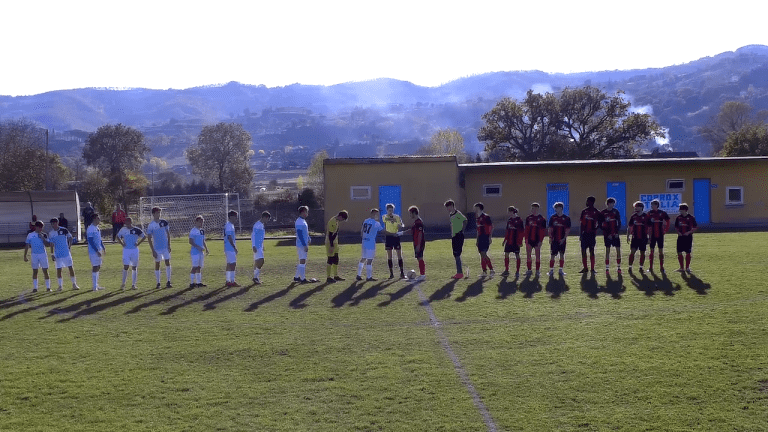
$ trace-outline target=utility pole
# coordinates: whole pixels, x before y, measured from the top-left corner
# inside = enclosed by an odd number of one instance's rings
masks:
[[[46,149],[45,158],[45,190],[47,191],[49,188],[49,151],[48,153],[49,147],[49,131],[47,128],[45,131],[45,151]]]

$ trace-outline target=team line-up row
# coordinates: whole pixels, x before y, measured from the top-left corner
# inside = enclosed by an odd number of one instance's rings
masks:
[[[533,202],[528,217],[522,219],[517,208],[510,205],[502,246],[505,254],[505,269],[502,275],[509,276],[510,254],[514,254],[516,259],[515,278],[520,276],[520,251],[525,241],[527,257],[527,276],[531,276],[534,255],[536,276],[540,276],[540,249],[545,240],[549,242],[551,251],[549,276],[554,275],[555,261],[559,257],[559,273],[563,275],[566,241],[571,229],[571,218],[563,213],[564,205],[560,202],[553,204],[555,212],[548,221],[539,213],[540,204]],[[409,206],[408,213],[412,222],[407,230],[393,204],[387,204],[385,213],[379,223],[379,209],[371,209],[369,218],[364,221],[361,228],[362,248],[356,279],[363,280],[362,271],[367,271],[365,280],[374,281],[372,265],[378,236],[384,235],[390,278],[395,278],[393,260],[396,253],[401,278],[407,278],[404,270],[400,238],[409,233],[412,237],[415,257],[418,261],[419,275],[411,274],[417,281],[426,279],[426,266],[423,258],[426,244],[424,225],[417,206]],[[155,262],[156,288],[162,288],[160,265],[165,261],[166,287],[171,287],[171,253],[169,223],[161,217],[162,209],[155,207],[146,234],[127,217],[116,238],[123,247],[123,266],[122,289],[126,288],[127,274],[131,271],[132,289],[136,289],[139,245],[147,239]],[[601,230],[604,236],[606,273],[610,271],[610,253],[612,247],[616,249],[617,272],[621,273],[620,230],[622,222],[613,198],[608,198],[604,210],[595,209],[595,198],[590,196],[580,215],[580,238],[583,268],[580,273],[595,272],[596,231]],[[43,270],[47,290],[51,291],[46,246],[50,248],[57,270],[58,290],[63,290],[62,269],[68,268],[73,289],[78,289],[70,251],[73,237],[54,217],[49,234],[43,232],[44,222],[34,222],[35,230],[27,236],[23,260],[28,261],[27,252],[31,249],[33,292],[38,291],[38,269]],[[639,271],[643,271],[646,250],[650,242],[649,270],[653,269],[654,251],[658,247],[659,271],[664,272],[664,236],[671,226],[670,216],[659,208],[659,201],[653,200],[650,211],[645,212],[643,202],[634,202],[634,212],[627,223],[627,241],[630,245],[629,270],[633,265],[636,252],[640,250]],[[693,234],[697,228],[696,220],[688,211],[688,206],[683,202],[674,223],[677,234],[678,271],[691,273],[690,266]],[[453,279],[469,278],[469,267],[463,267],[461,259],[468,219],[455,206],[454,201],[448,199],[445,203],[451,229],[452,249],[457,271]],[[492,243],[493,225],[481,202],[473,206],[477,228],[476,246],[481,258],[482,277],[496,276],[488,252]],[[191,263],[190,287],[203,287],[202,270],[208,250],[202,216],[197,216],[189,237]],[[328,221],[325,234],[325,244],[327,259],[327,283],[345,280],[338,275],[339,254],[339,223],[349,219],[348,211],[342,210]],[[293,281],[301,283],[318,282],[305,274],[308,250],[311,240],[306,219],[310,210],[302,205],[295,223],[298,262]],[[238,212],[230,211],[224,230],[224,247],[226,259],[225,286],[240,286],[235,280],[238,252],[234,223],[238,220]],[[100,290],[99,278],[104,248],[99,227],[100,217],[95,213],[87,230],[87,245],[92,268],[92,290]],[[261,284],[260,275],[264,260],[265,225],[272,216],[264,211],[260,220],[254,224],[251,239],[254,263],[253,284]]]

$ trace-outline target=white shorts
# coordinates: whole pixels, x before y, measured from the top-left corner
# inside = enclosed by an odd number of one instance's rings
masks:
[[[226,259],[227,264],[237,263],[237,253],[234,251],[225,251]]]
[[[156,250],[157,257],[155,258],[155,262],[159,262],[163,260],[170,260],[171,258],[170,252],[167,250]]]
[[[301,260],[306,260],[307,258],[308,253],[303,246],[296,246],[298,257]]]
[[[96,254],[89,254],[89,258],[92,265],[93,266],[101,266],[102,264],[102,256],[100,256]]]
[[[67,267],[72,267],[73,263],[71,255],[64,257],[56,257],[55,264],[56,269],[59,269]]]
[[[139,256],[139,249],[123,249],[123,265],[138,266]]]
[[[375,249],[363,249],[361,258],[364,259],[370,259],[370,260],[374,259],[375,255]]]
[[[196,255],[191,255],[191,259],[192,267],[200,267],[202,268],[204,264],[204,254],[201,253]]]
[[[254,261],[261,259],[264,259],[264,253],[263,248],[259,248],[257,252],[253,254],[254,258]]]
[[[31,263],[32,269],[36,269],[41,268],[46,269],[49,267],[48,260],[48,256],[46,252],[41,254],[31,254]]]

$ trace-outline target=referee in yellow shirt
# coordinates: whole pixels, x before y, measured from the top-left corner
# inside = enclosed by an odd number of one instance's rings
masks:
[[[397,253],[398,261],[398,265],[400,269],[400,278],[405,279],[406,277],[404,273],[403,262],[401,247],[400,237],[396,235],[386,235],[385,246],[388,258],[388,265],[390,272],[390,279],[394,279],[393,266],[393,248]],[[385,206],[386,210],[386,214],[382,217],[386,231],[390,233],[396,233],[404,228],[402,221],[399,215],[394,214],[395,206],[390,203]]]
[[[338,236],[339,222],[345,222],[348,218],[348,213],[346,210],[342,210],[335,216],[330,219],[327,224],[325,239],[325,244],[327,255],[327,283],[334,283],[337,281],[343,281],[346,280],[338,275],[338,267],[339,261],[338,250],[339,252]]]

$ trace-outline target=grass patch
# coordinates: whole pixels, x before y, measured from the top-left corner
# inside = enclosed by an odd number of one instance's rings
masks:
[[[222,242],[213,242],[203,275],[208,287],[188,289],[189,251],[182,241],[173,241],[174,289],[156,290],[148,249],[142,250],[138,291],[120,292],[120,246],[108,245],[100,283],[108,290],[92,293],[85,247],[72,248],[81,291],[66,290],[61,293],[31,293],[30,271],[19,250],[0,250],[0,430],[48,431],[161,430],[360,431],[453,431],[486,430],[483,420],[445,353],[414,285],[399,281],[353,282],[360,245],[342,245],[340,271],[349,280],[335,284],[294,285],[295,247],[268,240],[262,286],[250,286],[252,255],[241,253],[238,275],[242,288],[224,288]],[[453,264],[447,239],[427,243],[427,281],[419,285],[499,430],[765,430],[768,419],[768,285],[763,280],[768,233],[696,234],[692,276],[641,274],[581,279],[579,251],[571,238],[565,278],[465,280],[451,283]],[[307,274],[325,280],[324,249],[312,245]],[[386,256],[381,245],[374,266],[377,277],[386,276]],[[464,258],[477,275],[478,256],[467,246]],[[502,262],[498,244],[491,245],[497,272]],[[407,268],[416,267],[409,247],[405,247]],[[667,267],[674,268],[675,254],[667,252]]]

